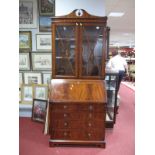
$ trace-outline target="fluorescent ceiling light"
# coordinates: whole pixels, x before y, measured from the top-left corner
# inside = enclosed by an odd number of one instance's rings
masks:
[[[123,33],[123,35],[127,36],[131,35],[128,33]]]
[[[120,17],[124,15],[124,13],[122,12],[111,12],[109,15],[109,16],[114,17]]]

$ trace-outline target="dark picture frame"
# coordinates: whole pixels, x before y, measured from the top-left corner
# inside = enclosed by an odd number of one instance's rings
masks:
[[[40,16],[39,19],[39,31],[42,32],[51,32],[51,18],[48,16]]]
[[[42,16],[55,16],[55,0],[39,0],[39,14]]]
[[[46,116],[47,104],[48,101],[46,100],[37,99],[33,99],[32,114],[31,120],[32,119],[33,121],[42,122],[40,123],[45,123]]]

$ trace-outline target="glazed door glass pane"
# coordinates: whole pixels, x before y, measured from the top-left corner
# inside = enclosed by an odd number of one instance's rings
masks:
[[[82,26],[82,76],[100,76],[102,71],[103,47],[103,27],[99,26]]]
[[[75,76],[75,51],[76,47],[75,32],[76,34],[75,26],[68,26],[64,25],[66,26],[57,26],[56,29],[56,38],[55,42],[56,54],[56,75],[62,75]]]

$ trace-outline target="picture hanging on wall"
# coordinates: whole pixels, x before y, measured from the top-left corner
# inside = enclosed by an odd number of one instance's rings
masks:
[[[44,73],[46,72],[42,73],[43,78],[42,76],[43,82],[43,84],[50,84],[51,82],[51,73]]]
[[[19,34],[19,48],[20,52],[31,52],[32,48],[32,35],[31,31],[20,31]]]
[[[19,89],[19,103],[21,103],[21,89]]]
[[[35,121],[41,122],[44,123],[45,122],[46,114],[47,104],[47,100],[34,99],[33,101],[32,112],[32,120]]]
[[[34,98],[36,99],[40,99],[47,100],[48,98],[48,85],[43,84],[45,85],[42,84],[40,85],[34,85]]]
[[[37,28],[37,0],[20,0],[19,3],[19,28]]]
[[[27,85],[26,84],[22,85],[22,89],[21,87],[22,93],[21,91],[22,95],[22,103],[25,103],[32,104],[33,98],[33,86],[31,85]]]
[[[40,16],[39,19],[39,31],[42,32],[51,32],[51,18],[49,17],[44,16]]]
[[[45,52],[43,53],[37,52],[33,52],[32,55],[32,66],[33,70],[51,70],[51,66],[52,56],[50,52],[46,53]]]
[[[42,16],[55,16],[55,0],[39,0],[39,14]]]
[[[20,87],[23,83],[23,73],[21,72],[19,72],[19,89]]]
[[[27,84],[42,84],[42,80],[41,73],[33,72],[24,72],[24,83]]]
[[[29,53],[24,53],[26,52],[22,53],[19,53],[19,70],[30,70],[30,58]]]
[[[36,49],[39,50],[46,50],[50,51],[51,49],[51,34],[36,34]]]

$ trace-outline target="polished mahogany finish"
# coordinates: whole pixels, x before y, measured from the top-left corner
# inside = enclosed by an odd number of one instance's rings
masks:
[[[49,100],[53,102],[59,101],[60,102],[81,102],[97,102],[98,104],[101,103],[106,102],[106,93],[104,89],[105,87],[104,81],[98,80],[85,80],[67,79],[69,80],[63,79],[52,79],[50,87],[50,89],[52,92],[50,95]]]
[[[76,9],[70,14],[65,16],[53,17],[52,22],[52,79],[50,87],[49,102],[49,122],[50,146],[61,145],[83,145],[98,146],[105,147],[105,120],[107,97],[104,81],[105,75],[105,64],[107,49],[107,17],[101,17],[95,16],[88,14],[85,10],[81,9]]]
[[[104,79],[105,75],[105,63],[107,55],[107,35],[108,29],[106,25],[107,21],[107,17],[103,17],[95,16],[88,14],[85,10],[81,9],[77,9],[68,15],[64,16],[53,17],[52,20],[52,79],[56,78],[63,79],[71,78],[72,79]]]
[[[50,134],[50,146],[59,145],[61,144],[66,145],[72,144],[87,145],[91,145],[105,147],[105,106],[107,101],[105,88],[104,82],[100,80],[86,80],[64,79],[53,79],[50,88],[51,91],[49,99],[50,107],[50,126],[49,130]]]

